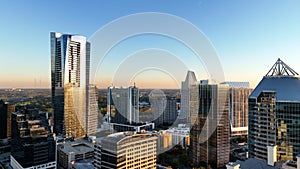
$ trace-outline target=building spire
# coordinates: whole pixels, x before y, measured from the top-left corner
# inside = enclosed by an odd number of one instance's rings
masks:
[[[265,75],[269,77],[276,76],[294,76],[299,75],[298,73],[291,68],[286,64],[279,58],[278,59],[276,62],[268,72],[268,73]]]

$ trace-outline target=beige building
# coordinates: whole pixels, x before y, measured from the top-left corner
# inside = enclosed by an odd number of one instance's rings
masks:
[[[102,138],[98,139],[95,145],[94,158],[95,158],[94,165],[95,169],[115,168],[120,169],[143,168],[156,169],[156,157],[157,137],[153,134],[144,133],[128,132],[121,132],[112,134]]]
[[[230,114],[230,115],[231,136],[248,135],[248,98],[253,90],[253,89],[250,88],[250,86],[249,82],[224,82],[221,84],[228,84],[230,88],[230,108],[229,106]]]

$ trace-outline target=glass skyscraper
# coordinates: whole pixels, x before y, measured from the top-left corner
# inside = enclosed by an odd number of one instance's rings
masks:
[[[296,156],[300,154],[300,79],[295,71],[279,59],[277,61],[267,74],[263,78],[254,90],[249,97],[249,136],[248,140],[249,150],[249,155],[251,158],[255,158],[267,160],[268,155],[267,152],[267,146],[273,145],[277,145],[277,159],[282,160],[296,160]]]
[[[199,167],[212,168],[216,168],[223,167],[229,162],[230,144],[229,121],[229,86],[225,84],[200,84],[201,85],[194,86],[191,91],[192,97],[192,102],[193,106],[191,107],[192,117],[195,121],[192,125],[190,135],[190,156],[192,164],[192,167],[199,168]]]
[[[128,124],[132,124],[139,123],[139,90],[136,86],[132,86],[127,88],[122,88],[110,87],[108,88],[107,105],[107,110],[109,117],[109,122],[111,123]]]
[[[84,36],[76,35],[62,34],[54,32],[50,32],[51,44],[51,74],[52,96],[53,111],[54,131],[57,135],[61,135],[65,137],[74,137],[76,138],[85,136],[90,131],[95,131],[97,130],[88,130],[87,127],[93,127],[97,128],[97,125],[89,125],[90,120],[86,119],[89,117],[95,118],[95,116],[91,115],[89,104],[94,102],[89,101],[89,99],[97,99],[94,97],[89,97],[90,91],[89,93],[90,53],[90,44]],[[93,112],[97,116],[98,110]],[[92,89],[90,90],[94,91],[96,90]]]

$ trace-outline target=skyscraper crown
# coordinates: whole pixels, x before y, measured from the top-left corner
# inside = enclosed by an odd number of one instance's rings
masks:
[[[299,75],[298,73],[291,68],[286,64],[279,58],[278,59],[276,62],[268,72],[265,76],[271,77],[274,76],[280,77],[281,76],[294,76]]]

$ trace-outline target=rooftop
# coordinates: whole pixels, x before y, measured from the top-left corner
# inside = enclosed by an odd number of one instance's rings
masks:
[[[220,83],[223,84],[228,84],[230,88],[250,88],[250,83],[248,82],[237,82],[227,81],[225,82]]]
[[[93,144],[87,140],[85,139],[78,139],[72,142],[67,142],[60,145],[58,149],[62,150],[63,152],[67,154],[67,153],[74,152],[76,154],[82,154],[93,151]]]
[[[250,97],[254,97],[257,98],[260,94],[261,92],[266,91],[271,91],[276,92],[276,100],[279,101],[296,101],[300,102],[300,78],[296,72],[279,59],[277,61],[269,71],[263,78],[251,94]]]
[[[243,161],[239,161],[239,159],[236,163],[235,161],[235,164],[240,164],[240,168],[245,169],[280,169],[280,167],[278,166],[271,166],[267,165],[267,162],[266,161],[252,158],[247,159],[249,160]]]

